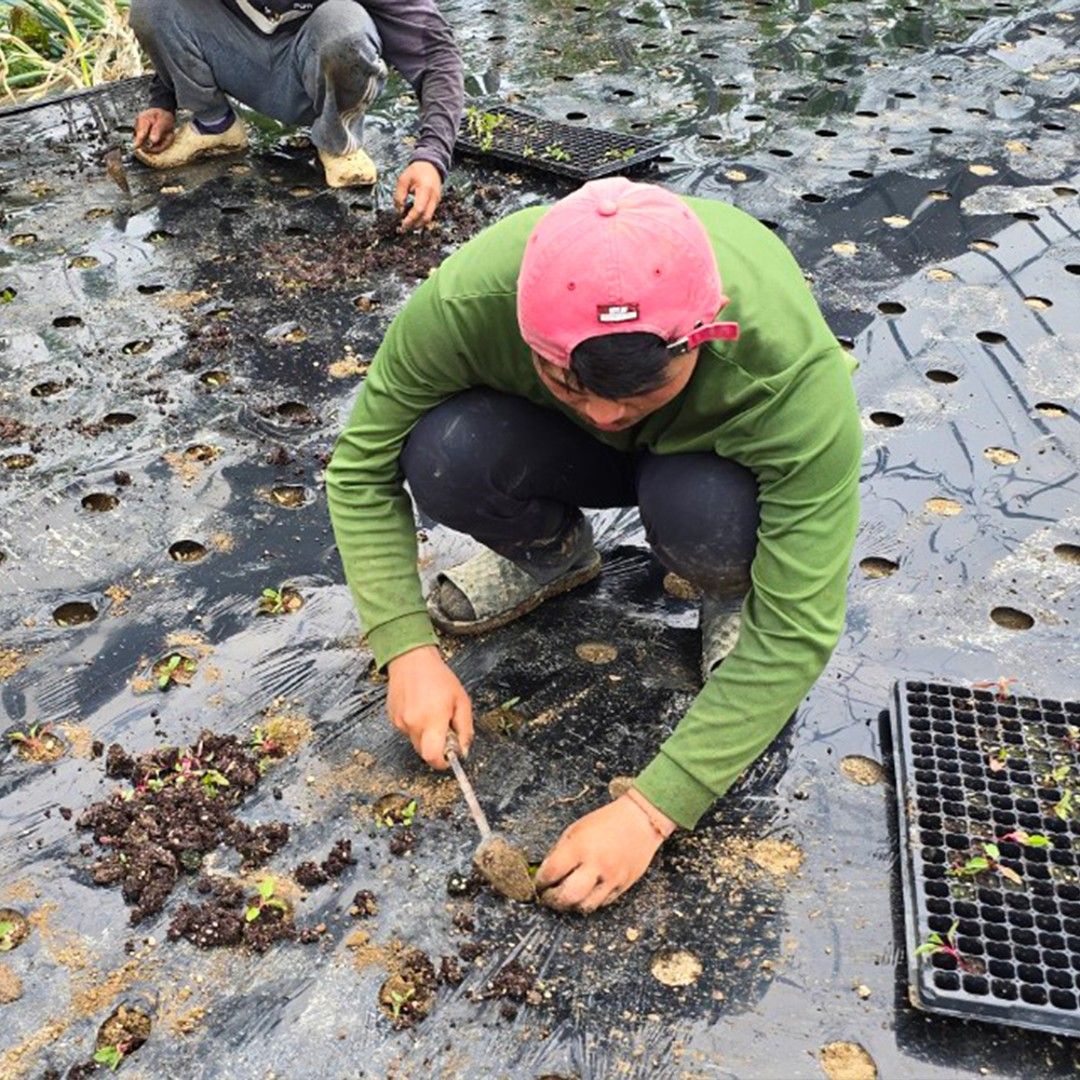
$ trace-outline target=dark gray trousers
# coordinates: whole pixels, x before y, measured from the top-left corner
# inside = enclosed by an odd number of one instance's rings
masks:
[[[326,0],[294,29],[267,36],[218,0],[133,0],[130,18],[136,36],[151,59],[159,79],[174,92],[179,108],[190,110],[197,119],[208,123],[221,118],[228,109],[227,96],[286,124],[309,125],[315,146],[338,155],[361,146],[364,115],[381,90],[387,73],[378,32],[366,10],[355,0]]]
[[[647,451],[627,453],[609,447],[559,413],[518,397],[476,388],[454,396],[424,416],[412,430],[400,460],[417,507],[432,519],[472,537],[509,559],[533,558],[540,538],[555,552],[582,508],[638,506],[648,541],[662,563],[697,586],[706,596],[723,597],[747,592],[759,521],[758,486],[747,468],[711,453],[657,455]]]

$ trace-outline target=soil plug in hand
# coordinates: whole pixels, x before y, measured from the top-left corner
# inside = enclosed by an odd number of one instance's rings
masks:
[[[398,213],[405,215],[401,225],[401,231],[406,232],[418,227],[427,227],[432,221],[436,210],[441,200],[442,190],[442,180],[435,166],[425,161],[413,161],[400,175],[394,192],[394,203]],[[411,194],[412,204],[406,213],[406,203]]]
[[[615,900],[632,886],[646,871],[660,846],[677,826],[633,789],[614,801],[586,815],[567,828],[539,868],[535,882],[541,902],[555,908],[589,913]]]
[[[131,192],[130,186],[122,160],[120,148],[111,148],[104,156],[104,162],[107,174],[117,185],[124,194],[129,196]]]
[[[388,663],[389,682],[387,708],[390,719],[395,728],[407,736],[418,754],[433,768],[444,770],[449,767],[444,753],[448,732],[452,727],[466,755],[473,738],[473,722],[471,701],[460,681],[442,658],[436,646],[429,645],[408,651]]]

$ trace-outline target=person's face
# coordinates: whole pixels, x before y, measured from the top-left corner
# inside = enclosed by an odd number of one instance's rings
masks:
[[[558,400],[571,408],[598,430],[610,432],[627,429],[661,408],[678,395],[691,379],[700,350],[696,348],[673,359],[668,363],[665,381],[655,389],[646,393],[618,399],[604,398],[587,390],[579,384],[570,370],[556,366],[533,352],[533,363],[543,384]]]

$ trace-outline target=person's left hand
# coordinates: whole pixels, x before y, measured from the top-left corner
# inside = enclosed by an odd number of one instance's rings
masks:
[[[441,199],[442,189],[442,181],[439,173],[435,166],[425,161],[414,161],[399,175],[394,196],[394,203],[399,214],[404,213],[409,195],[411,194],[413,202],[402,222],[401,229],[405,231],[430,224]]]
[[[568,827],[540,866],[535,881],[540,901],[554,908],[589,913],[613,901],[626,891],[645,873],[662,842],[677,826],[633,791],[579,819]]]

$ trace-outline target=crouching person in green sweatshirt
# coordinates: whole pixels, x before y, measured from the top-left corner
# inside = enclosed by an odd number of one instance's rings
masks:
[[[703,690],[627,793],[570,825],[536,874],[542,899],[556,907],[591,912],[632,887],[673,829],[690,828],[768,746],[820,674],[842,629],[846,579],[857,520],[861,429],[851,382],[852,363],[827,327],[791,254],[763,225],[730,205],[687,197],[619,178],[590,183],[554,205],[516,212],[469,241],[420,286],[389,328],[329,466],[327,488],[339,551],[377,664],[389,672],[389,717],[429,765],[442,770],[449,728],[467,749],[473,734],[470,698],[440,655],[432,625],[460,635],[498,627],[601,572],[585,508],[636,506],[658,559],[701,591]],[[405,481],[425,514],[482,542],[482,553],[440,576],[425,604],[416,567],[415,524]]]

